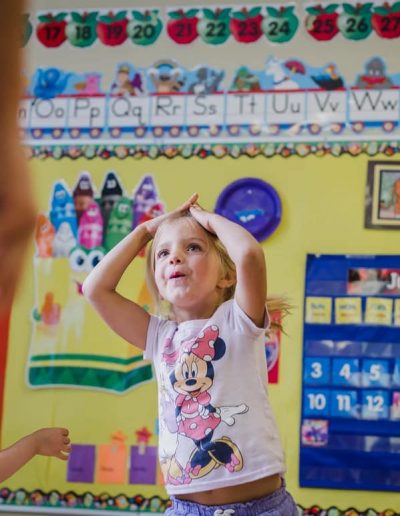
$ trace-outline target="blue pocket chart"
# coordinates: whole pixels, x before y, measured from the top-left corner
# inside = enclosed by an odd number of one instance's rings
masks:
[[[392,255],[361,256],[341,255],[307,255],[304,313],[302,392],[300,459],[299,483],[302,487],[322,487],[320,488],[400,491],[400,455],[399,451],[400,419],[400,281],[393,280],[400,277],[400,256]]]

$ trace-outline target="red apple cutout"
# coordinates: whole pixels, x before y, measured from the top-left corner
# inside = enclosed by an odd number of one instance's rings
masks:
[[[339,14],[336,11],[338,7],[338,4],[331,4],[326,6],[316,5],[316,6],[305,8],[308,13],[305,20],[305,26],[308,33],[315,39],[319,41],[328,41],[335,37],[339,30],[337,22]]]
[[[240,11],[236,11],[231,14],[231,19],[230,26],[233,37],[240,43],[251,43],[256,41],[261,37],[263,33],[261,25],[262,25],[263,17],[261,14],[261,7],[255,7],[249,10],[244,6]]]
[[[36,34],[39,41],[47,48],[54,48],[58,47],[64,43],[66,39],[66,34],[65,30],[67,24],[65,20],[66,13],[60,13],[54,16],[51,13],[39,16],[39,23],[36,28]]]
[[[186,12],[182,9],[178,9],[180,10],[168,12],[168,16],[171,18],[167,23],[167,32],[170,38],[175,42],[179,44],[189,44],[199,36],[197,28],[198,20],[197,14],[199,9],[190,9]]]
[[[96,29],[97,34],[100,40],[104,45],[111,46],[118,46],[125,42],[128,36],[127,31],[128,20],[126,16],[128,11],[121,11],[115,14],[111,11],[106,15],[100,16]]]
[[[379,37],[386,39],[392,39],[400,37],[400,2],[396,2],[391,6],[387,1],[381,6],[374,7],[372,18],[372,26]]]

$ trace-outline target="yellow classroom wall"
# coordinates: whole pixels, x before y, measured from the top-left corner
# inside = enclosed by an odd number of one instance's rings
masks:
[[[302,328],[305,262],[307,253],[336,254],[399,254],[400,232],[396,230],[373,230],[364,228],[364,201],[368,156],[352,157],[344,155],[339,158],[328,156],[321,158],[315,156],[282,158],[248,157],[216,159],[128,159],[33,160],[31,164],[36,196],[41,210],[48,212],[53,183],[62,177],[71,190],[81,171],[90,172],[94,184],[99,191],[108,170],[115,170],[129,195],[135,189],[143,176],[152,174],[160,197],[167,209],[171,209],[196,190],[205,208],[212,210],[222,189],[234,180],[244,177],[258,177],[271,184],[279,193],[282,203],[282,221],[278,228],[262,245],[266,255],[269,293],[287,294],[294,306],[292,313],[286,320],[282,346],[279,384],[270,386],[270,396],[281,434],[287,461],[287,484],[297,503],[305,507],[315,504],[325,507],[336,506],[342,509],[354,507],[361,511],[369,507],[379,510],[400,508],[400,493],[312,489],[303,489],[298,486],[299,433],[301,402]],[[70,427],[72,440],[79,443],[105,443],[116,428],[133,433],[140,406],[140,423],[154,431],[156,400],[155,384],[148,383],[122,395],[75,389],[54,389],[30,390],[25,383],[25,370],[32,324],[30,318],[34,302],[33,293],[32,247],[12,317],[5,391],[5,401],[2,430],[2,446],[7,446],[18,437],[41,426],[59,425]],[[71,489],[80,494],[92,486],[88,484],[67,484],[64,463],[40,457],[34,460],[7,482],[8,488],[42,489],[46,491],[56,488],[63,493]],[[164,493],[162,487],[140,486],[139,492],[145,496]],[[115,495],[123,490],[121,486],[104,485],[100,490]],[[143,278],[143,268],[139,265],[132,277]],[[136,296],[137,286],[132,285],[132,293]],[[126,486],[126,491],[132,494],[132,487]],[[373,159],[388,159],[376,155]]]

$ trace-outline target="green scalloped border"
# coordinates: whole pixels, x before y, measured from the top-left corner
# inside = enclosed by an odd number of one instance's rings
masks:
[[[95,496],[89,490],[79,495],[73,490],[63,494],[55,490],[46,493],[38,489],[30,492],[22,488],[15,491],[5,488],[0,489],[0,506],[27,507],[66,508],[72,511],[84,509],[88,511],[95,510],[130,512],[135,511],[139,513],[153,514],[157,512],[164,512],[170,505],[169,499],[164,499],[158,496],[147,498],[139,494],[128,497],[123,494],[112,496],[105,492]],[[380,511],[370,508],[360,512],[353,507],[343,510],[334,506],[324,509],[317,505],[311,505],[306,508],[297,504],[298,516],[310,515],[315,516],[358,516],[396,516],[395,511],[390,509]]]
[[[160,157],[165,157],[171,159],[177,157],[187,158],[196,157],[204,159],[210,156],[218,158],[230,157],[235,158],[242,156],[254,157],[259,156],[269,157],[280,156],[286,158],[293,156],[305,157],[311,155],[319,157],[330,155],[336,157],[346,154],[353,156],[364,154],[371,156],[382,154],[390,157],[400,152],[400,141],[377,141],[364,142],[334,142],[280,143],[275,142],[263,143],[241,143],[191,144],[157,145],[153,144],[147,145],[134,144],[130,145],[120,145],[116,144],[108,145],[97,144],[81,145],[34,145],[24,147],[28,159],[36,158],[42,160],[49,158],[58,160],[65,158],[75,159],[83,157],[87,159],[99,158],[104,159],[114,158],[123,159],[130,157],[137,159],[145,158],[156,159]]]

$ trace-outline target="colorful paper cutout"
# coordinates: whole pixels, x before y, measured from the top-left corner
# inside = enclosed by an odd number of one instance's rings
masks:
[[[338,17],[339,15],[337,11],[338,7],[338,4],[330,4],[322,6],[321,4],[309,7],[306,7],[307,15],[304,21],[306,30],[316,41],[327,41],[333,39],[339,31],[337,24]]]
[[[98,446],[98,454],[96,468],[96,482],[107,484],[121,484],[126,483],[127,475],[127,448],[125,444],[126,437],[120,430],[111,436],[112,441],[111,444],[103,444]]]
[[[38,17],[40,23],[36,27],[36,34],[37,38],[45,47],[52,48],[58,47],[64,43],[66,39],[66,35],[65,31],[67,23],[65,20],[67,13],[61,12],[54,15],[51,12],[46,15],[42,15]]]
[[[131,41],[135,44],[143,46],[147,46],[152,44],[157,40],[161,33],[163,28],[163,23],[160,18],[158,9],[146,10],[142,11],[136,10],[132,11],[132,19],[128,25],[128,34]]]
[[[105,45],[114,47],[123,44],[126,40],[128,36],[127,29],[128,25],[127,10],[117,12],[109,11],[105,14],[99,16],[97,23],[96,31],[100,41]]]
[[[67,465],[67,481],[71,482],[94,483],[95,461],[95,445],[73,444],[72,447],[70,456]]]
[[[181,45],[185,45],[193,42],[198,36],[197,24],[199,19],[197,15],[199,10],[192,8],[186,11],[182,8],[173,11],[171,10],[167,12],[169,19],[166,26],[167,32],[170,38],[176,43]]]
[[[93,45],[97,38],[96,30],[98,11],[92,11],[90,12],[85,12],[82,14],[75,12],[70,13],[70,20],[67,24],[65,32],[68,39],[72,46],[82,48],[88,47]]]
[[[130,460],[129,483],[132,484],[148,484],[152,485],[156,484],[157,462],[157,447],[153,446],[147,446],[143,447],[137,446],[132,446],[131,449]]]

